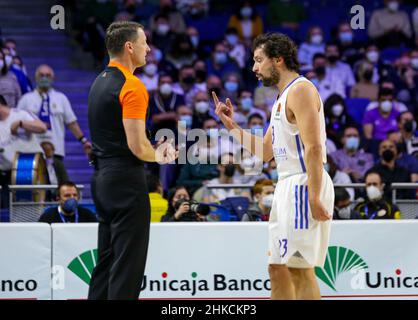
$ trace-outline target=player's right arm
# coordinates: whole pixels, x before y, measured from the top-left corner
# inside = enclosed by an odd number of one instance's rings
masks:
[[[272,141],[271,128],[271,124],[269,127],[264,137],[260,137],[252,134],[248,131],[244,130],[233,120],[234,110],[233,106],[229,99],[226,100],[226,103],[220,102],[216,94],[212,91],[212,95],[216,108],[215,114],[216,113],[224,125],[239,143],[252,154],[255,155],[261,159],[262,158],[264,162],[270,161],[273,157]],[[259,154],[259,148],[256,146],[262,146],[261,154]]]

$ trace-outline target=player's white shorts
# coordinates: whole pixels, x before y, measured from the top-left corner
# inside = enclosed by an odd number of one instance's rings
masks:
[[[311,268],[315,266],[323,266],[325,261],[328,247],[330,231],[330,220],[323,222],[313,220],[308,201],[307,174],[305,173],[291,176],[282,180],[278,181],[274,194],[274,198],[270,215],[269,226],[269,264],[284,264],[289,267],[298,268]],[[334,190],[332,180],[324,169],[320,200],[332,217],[334,204]]]

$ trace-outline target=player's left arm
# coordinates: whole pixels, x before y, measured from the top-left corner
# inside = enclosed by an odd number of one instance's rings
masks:
[[[314,217],[319,220],[326,220],[326,216],[330,214],[326,212],[325,208],[320,203],[320,196],[322,181],[323,170],[322,147],[320,136],[320,120],[319,116],[320,102],[318,94],[314,87],[310,84],[305,82],[301,82],[294,85],[289,92],[287,100],[287,107],[293,112],[305,150],[305,156],[306,168],[308,179],[309,201]]]

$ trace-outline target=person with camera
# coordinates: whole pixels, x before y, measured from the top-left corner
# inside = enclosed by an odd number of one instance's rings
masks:
[[[187,190],[184,186],[178,186],[169,192],[169,206],[166,214],[162,217],[161,222],[178,222],[195,221],[199,222],[203,221],[207,221],[207,216],[209,213],[210,208],[206,205],[200,204],[192,200],[190,200],[190,196]]]

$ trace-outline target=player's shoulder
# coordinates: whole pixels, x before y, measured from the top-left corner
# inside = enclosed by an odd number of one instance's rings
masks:
[[[294,84],[289,88],[288,97],[292,101],[301,101],[310,100],[318,97],[319,96],[318,91],[313,83],[307,79],[305,80],[299,81]]]

